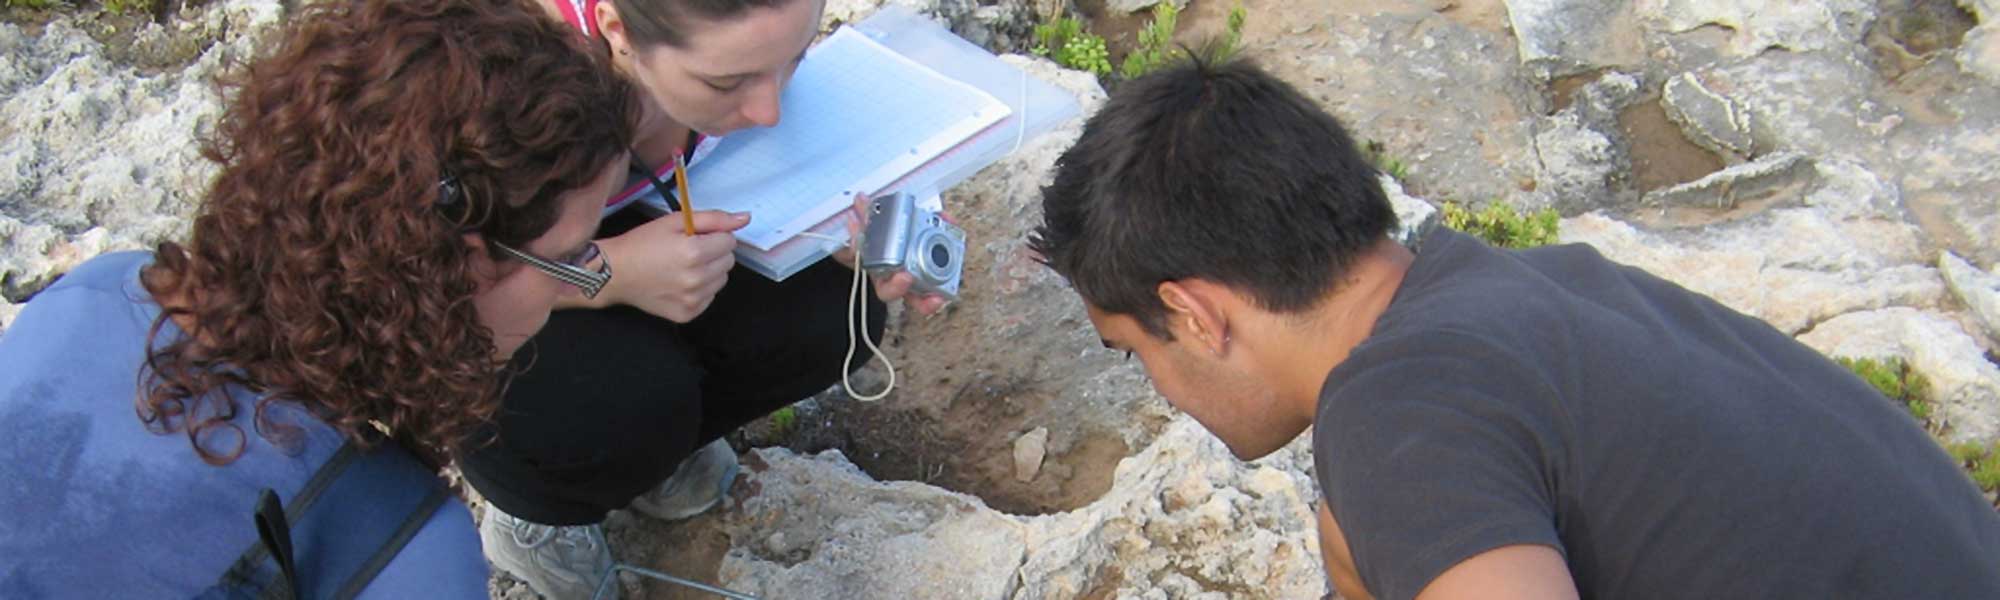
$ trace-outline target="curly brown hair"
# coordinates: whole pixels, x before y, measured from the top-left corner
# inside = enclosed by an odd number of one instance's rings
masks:
[[[157,434],[184,431],[204,462],[230,464],[246,448],[232,387],[254,395],[254,428],[266,439],[295,449],[299,430],[266,417],[274,402],[294,401],[361,445],[378,441],[381,430],[435,461],[497,410],[505,368],[471,301],[478,290],[465,233],[519,248],[550,229],[560,214],[559,195],[584,186],[625,153],[638,112],[630,86],[587,53],[576,35],[515,0],[368,0],[314,3],[290,21],[273,50],[218,81],[227,100],[224,115],[205,136],[202,155],[221,166],[185,244],[161,243],[143,281],[164,309],[150,332],[137,409],[140,417]],[[467,204],[442,217],[438,183],[447,175],[457,178]],[[162,335],[170,322],[190,326],[184,335]]]

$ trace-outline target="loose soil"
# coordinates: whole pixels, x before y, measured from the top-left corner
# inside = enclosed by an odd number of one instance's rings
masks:
[[[1622,111],[1618,118],[1620,128],[1629,146],[1632,166],[1631,180],[1638,192],[1643,193],[1697,180],[1722,168],[1723,164],[1715,155],[1686,139],[1679,127],[1670,120],[1657,95],[1635,101]]]

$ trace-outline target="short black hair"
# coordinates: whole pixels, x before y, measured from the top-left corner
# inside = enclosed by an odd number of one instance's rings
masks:
[[[1193,59],[1122,84],[1086,123],[1079,140],[1059,158],[1052,184],[1043,189],[1043,221],[1028,241],[1045,263],[1069,280],[1085,301],[1102,311],[1133,316],[1153,337],[1171,339],[1157,285],[1165,281],[1200,277],[1247,292],[1262,308],[1276,312],[1299,312],[1311,308],[1335,288],[1355,260],[1394,226],[1397,219],[1378,181],[1378,174],[1337,120],[1291,86],[1243,59],[1214,63]]]

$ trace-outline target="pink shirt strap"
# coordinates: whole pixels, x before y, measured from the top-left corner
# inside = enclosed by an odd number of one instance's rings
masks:
[[[578,28],[587,38],[598,38],[598,29],[594,8],[600,0],[542,0],[555,4],[566,22]]]

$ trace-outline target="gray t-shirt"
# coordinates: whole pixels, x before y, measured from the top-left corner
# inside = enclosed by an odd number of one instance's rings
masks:
[[[1561,551],[1584,598],[2000,598],[2000,516],[1910,415],[1832,361],[1757,320],[1579,245],[1501,252],[1456,232],[1440,229],[1427,242],[1371,336],[1327,376],[1313,433],[1317,475],[1368,589],[1383,599],[1411,598],[1446,569],[1483,551],[1514,544],[1546,545]]]

